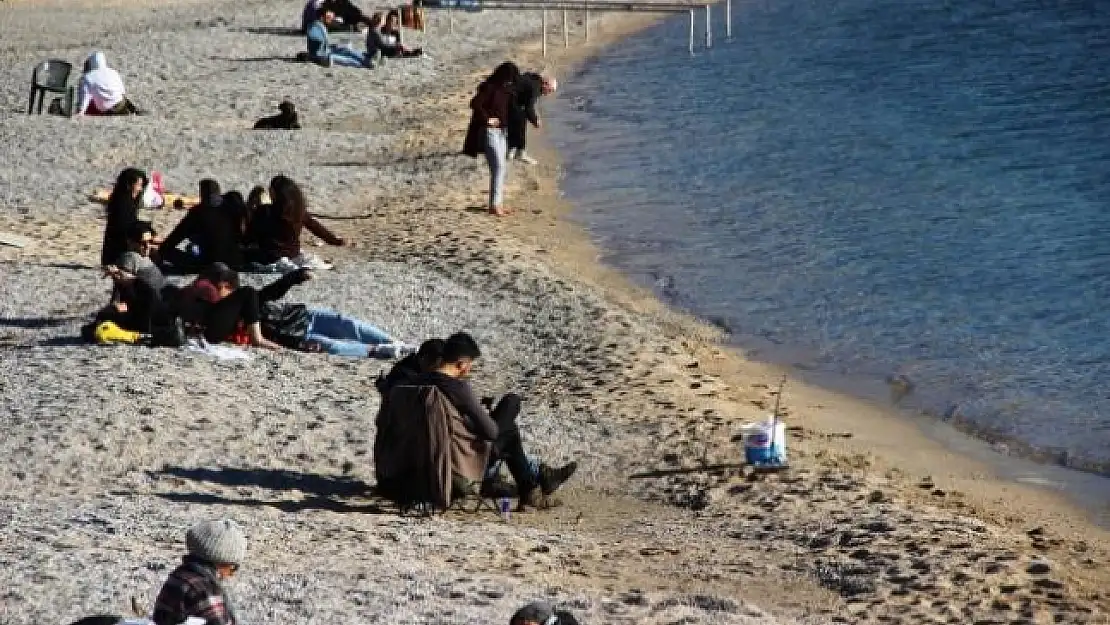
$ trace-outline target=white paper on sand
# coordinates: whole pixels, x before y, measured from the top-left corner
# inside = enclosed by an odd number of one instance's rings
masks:
[[[186,346],[190,351],[198,352],[222,360],[249,360],[251,357],[247,351],[239,348],[221,345],[214,345],[209,343],[203,339],[190,338]]]

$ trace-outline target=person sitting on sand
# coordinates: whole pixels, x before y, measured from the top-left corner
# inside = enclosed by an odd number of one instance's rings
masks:
[[[257,252],[252,252],[253,260],[260,265],[285,264],[291,269],[301,266],[317,267],[301,253],[301,232],[306,229],[330,245],[345,246],[345,240],[331,232],[309,213],[304,193],[294,181],[283,175],[277,175],[270,181],[269,192],[272,203],[257,210],[251,217],[248,245],[257,245]]]
[[[439,365],[433,371],[422,373],[413,380],[414,385],[436,386],[469,423],[473,434],[493,444],[489,468],[494,470],[501,461],[505,463],[516,484],[519,499],[518,508],[522,510],[527,507],[548,508],[559,504],[551,495],[577,470],[577,462],[571,462],[559,469],[532,462],[525,453],[519,429],[516,422],[521,408],[521,396],[511,393],[503,397],[490,412],[475,395],[467,379],[481,354],[479,347],[470,334],[459,332],[446,339]],[[491,482],[495,479],[491,471],[487,471],[487,481]],[[491,490],[490,485],[484,484],[483,490]]]
[[[330,11],[325,11],[320,19],[313,22],[307,30],[307,60],[323,67],[330,67],[334,65],[345,67],[368,67],[367,59],[365,55],[345,46],[330,44],[328,40],[328,27],[334,23],[335,15]]]
[[[514,98],[510,111],[507,132],[507,141],[509,158],[533,165],[538,162],[525,153],[527,124],[531,123],[535,128],[541,128],[542,123],[536,110],[536,105],[539,97],[554,94],[557,88],[556,78],[544,76],[533,72],[526,72],[521,75],[514,87]]]
[[[238,223],[246,209],[240,195],[237,202],[228,200],[221,193],[219,183],[211,179],[200,180],[199,189],[200,204],[189,211],[165,238],[158,252],[158,260],[164,271],[176,273],[192,273],[213,263],[220,262],[239,269],[244,263],[240,231]],[[178,247],[187,240],[189,245],[183,250]]]
[[[510,211],[503,205],[504,184],[507,172],[507,137],[505,128],[509,118],[514,86],[519,78],[520,72],[516,65],[510,62],[504,62],[479,86],[476,96],[471,101],[472,116],[467,132],[463,149],[464,154],[474,157],[481,153],[485,154],[490,171],[489,212],[497,216],[509,215]]]
[[[101,265],[106,266],[115,263],[123,252],[127,251],[127,239],[138,220],[138,212],[142,205],[142,194],[149,181],[146,173],[139,169],[127,168],[120,173],[106,205],[106,215],[107,219],[101,253]]]
[[[367,55],[371,58],[379,51],[384,58],[409,58],[423,56],[422,48],[406,48],[403,44],[400,12],[394,9],[388,12],[382,25],[380,13],[374,15],[371,19],[371,25],[367,41]],[[377,20],[377,26],[373,25]]]
[[[405,357],[393,365],[387,374],[379,376],[375,381],[375,386],[383,398],[387,397],[394,387],[404,385],[411,385],[421,374],[435,371],[440,365],[445,344],[444,340],[437,338],[425,340],[416,352]]]
[[[206,625],[238,625],[238,618],[224,583],[236,574],[245,559],[247,544],[243,531],[235,521],[226,520],[199,522],[186,532],[186,554],[182,562],[168,577],[156,599],[152,619],[156,625],[180,625],[191,617],[202,619]]]
[[[75,116],[105,116],[138,114],[138,110],[127,97],[123,81],[119,73],[108,66],[105,55],[97,50],[86,59],[83,73],[78,88],[78,107]]]

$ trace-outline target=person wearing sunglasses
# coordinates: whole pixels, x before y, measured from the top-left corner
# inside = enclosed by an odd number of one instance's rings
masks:
[[[157,597],[152,619],[156,625],[179,625],[191,617],[203,619],[206,625],[235,625],[238,621],[225,583],[238,571],[245,556],[247,544],[243,531],[234,520],[225,519],[198,523],[186,532],[187,553],[182,562],[169,576]]]

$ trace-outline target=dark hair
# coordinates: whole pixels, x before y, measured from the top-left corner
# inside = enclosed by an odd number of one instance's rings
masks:
[[[377,28],[383,25],[385,21],[381,12],[375,12],[369,19],[368,25],[372,28]]]
[[[517,65],[511,62],[507,61],[496,67],[485,82],[493,84],[504,84],[516,82],[519,79],[520,71]]]
[[[427,372],[436,370],[442,363],[445,345],[446,343],[443,339],[433,338],[425,341],[421,344],[416,354],[416,359],[421,371]]]
[[[223,197],[223,201],[221,205],[221,209],[232,221],[240,233],[245,232],[247,226],[248,214],[247,206],[241,193],[233,190],[226,193]]]
[[[477,360],[481,355],[479,347],[475,340],[468,333],[460,332],[451,335],[446,340],[443,347],[442,363],[457,363],[464,359]]]
[[[210,265],[201,272],[198,277],[209,281],[214,285],[218,285],[222,283],[228,283],[234,288],[238,288],[239,284],[239,276],[237,272],[224,263],[218,262]]]
[[[201,203],[207,205],[219,205],[222,201],[220,184],[215,179],[206,178],[199,181],[199,198]]]
[[[290,224],[299,224],[303,222],[307,212],[307,203],[303,192],[293,180],[283,175],[279,175],[272,178],[270,185],[270,193],[276,216]]]
[[[252,212],[261,207],[263,203],[262,198],[267,192],[266,188],[261,185],[254,186],[248,194],[246,204],[247,208]]]
[[[396,18],[399,20],[401,19],[401,13],[396,9],[392,9],[387,12],[384,19],[387,24],[391,19]]]
[[[141,195],[137,198],[132,196],[132,192],[135,182],[142,180],[144,188],[148,183],[149,179],[144,171],[136,168],[126,168],[118,175],[117,180],[109,198],[108,205],[109,209],[123,205],[133,205],[137,206],[141,201]]]

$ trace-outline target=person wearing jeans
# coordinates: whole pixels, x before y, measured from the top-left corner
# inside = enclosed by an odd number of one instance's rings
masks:
[[[510,62],[504,62],[479,86],[477,93],[470,103],[472,114],[463,149],[464,154],[475,157],[482,152],[485,156],[490,170],[490,184],[489,213],[503,217],[511,212],[503,206],[508,146],[506,131],[514,94],[514,85],[519,78],[520,72],[516,65]]]
[[[507,157],[508,149],[507,136],[504,129],[491,127],[486,129],[486,140],[485,155],[490,171],[489,207],[492,214],[501,215],[505,210],[503,204],[504,187],[507,171]]]
[[[333,65],[345,67],[369,67],[366,56],[348,47],[330,44],[328,40],[328,27],[334,23],[335,15],[330,11],[325,11],[319,19],[311,23],[306,31],[307,41],[307,59],[312,62],[325,67],[329,67]]]
[[[305,343],[316,346],[322,351],[333,355],[362,358],[373,357],[396,357],[408,353],[404,346],[398,346],[395,340],[382,330],[371,324],[362,320],[345,316],[337,312],[323,308],[307,307],[308,324],[304,339]]]

